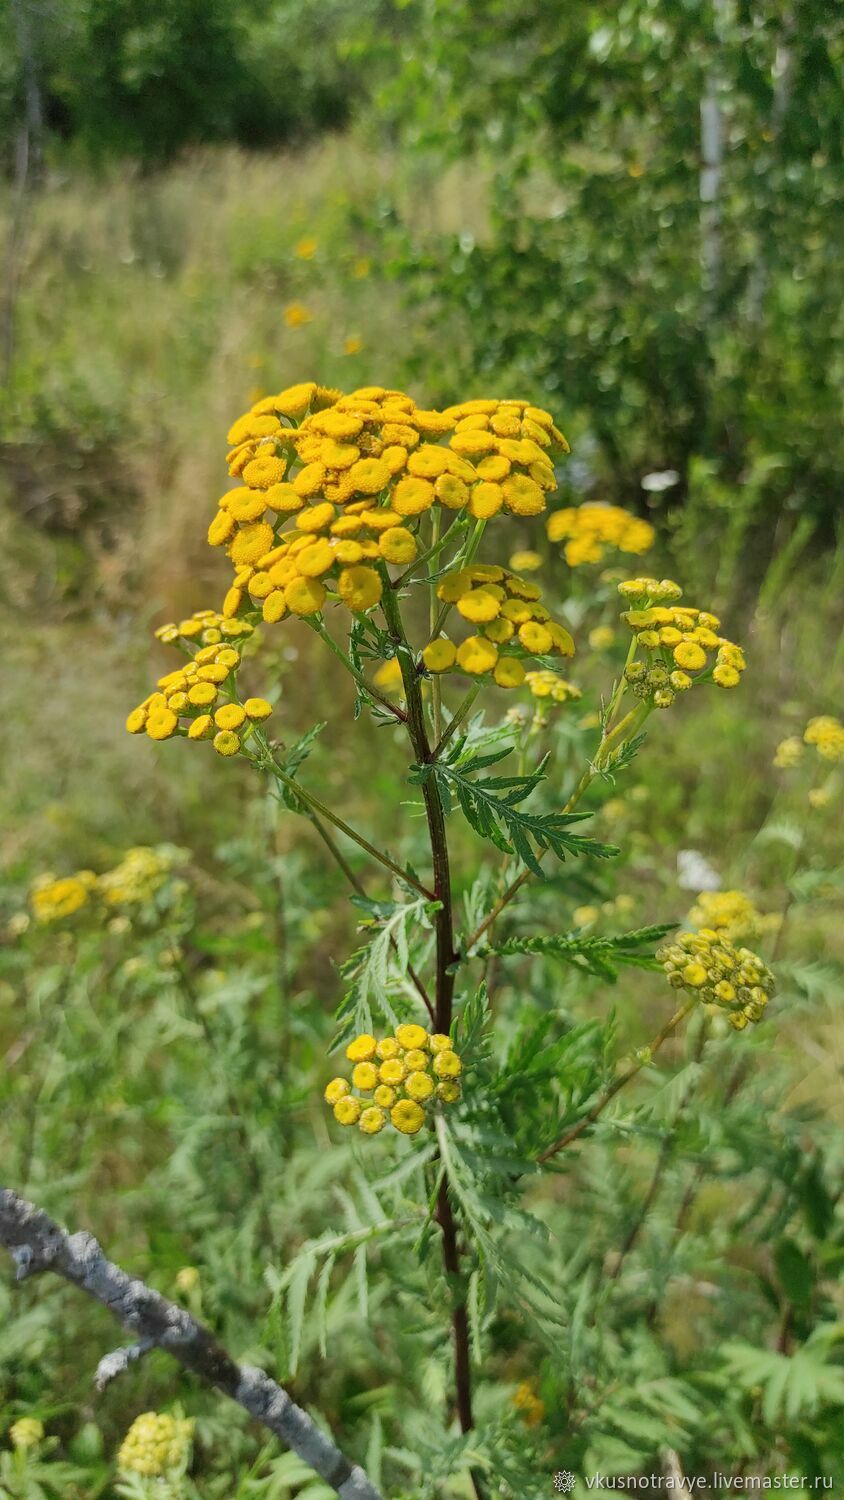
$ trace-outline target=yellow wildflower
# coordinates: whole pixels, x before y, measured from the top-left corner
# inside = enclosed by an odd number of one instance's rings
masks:
[[[39,1419],[30,1417],[22,1417],[12,1424],[9,1430],[9,1437],[13,1448],[18,1451],[25,1451],[38,1445],[44,1439],[45,1431],[43,1424]]]
[[[286,305],[283,312],[284,322],[288,328],[294,329],[305,325],[313,320],[313,315],[301,302],[295,301]]]
[[[685,989],[706,1004],[725,1009],[730,1023],[737,1030],[744,1029],[749,1022],[759,1022],[775,987],[773,974],[751,949],[735,946],[726,936],[712,928],[702,928],[696,932],[683,933],[677,940],[661,947],[656,955],[673,987]]]
[[[193,1421],[176,1419],[167,1414],[147,1412],[135,1419],[122,1443],[117,1456],[117,1468],[120,1473],[134,1473],[150,1478],[164,1476],[183,1467],[188,1457],[194,1426]]]
[[[602,503],[589,502],[580,506],[560,510],[550,516],[546,528],[551,542],[564,541],[564,558],[571,567],[600,562],[610,547],[626,553],[641,554],[652,548],[655,538],[654,529],[649,523],[616,506]]]

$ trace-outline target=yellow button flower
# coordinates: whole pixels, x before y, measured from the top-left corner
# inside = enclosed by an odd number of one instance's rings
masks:
[[[327,530],[335,519],[335,510],[333,505],[328,502],[307,507],[296,516],[295,526],[298,530],[304,533],[318,532]]]
[[[489,519],[501,510],[505,501],[505,494],[500,484],[490,481],[481,481],[473,487],[469,500],[469,512],[478,519]]]
[[[405,1090],[409,1097],[420,1102],[430,1098],[434,1091],[434,1083],[429,1074],[422,1071],[415,1071],[410,1073],[405,1082]]]
[[[149,712],[145,726],[147,735],[153,740],[162,741],[170,737],[175,733],[178,726],[178,716],[168,708],[155,708]]]
[[[483,587],[479,587],[469,591],[458,600],[457,605],[458,612],[466,619],[474,623],[481,623],[490,622],[496,619],[500,612],[501,606],[499,599],[489,590]]]
[[[237,734],[228,730],[222,730],[214,736],[213,747],[218,754],[225,757],[234,756],[241,748],[241,741]]]
[[[326,1102],[332,1105],[336,1104],[339,1100],[347,1096],[350,1091],[349,1081],[342,1077],[336,1077],[328,1083],[324,1091],[324,1098]]]
[[[385,1126],[387,1117],[384,1109],[376,1106],[370,1106],[362,1111],[358,1123],[359,1129],[366,1134],[374,1134],[380,1132]]]
[[[373,1098],[375,1104],[384,1109],[390,1109],[396,1101],[396,1090],[384,1084],[380,1084],[374,1089]]]
[[[313,579],[321,577],[331,569],[335,561],[335,556],[331,543],[325,538],[319,538],[297,553],[296,564],[301,575],[306,578]]]
[[[458,1083],[450,1081],[442,1081],[437,1084],[436,1092],[439,1099],[444,1103],[448,1104],[457,1102],[460,1098],[462,1092],[461,1087]]]
[[[364,1033],[356,1037],[346,1047],[346,1056],[351,1062],[370,1061],[376,1054],[376,1038],[370,1034]]]
[[[214,722],[219,729],[226,730],[236,730],[242,725],[246,717],[246,710],[240,704],[230,703],[222,706],[214,712]]]
[[[470,636],[460,646],[457,651],[457,663],[462,670],[471,675],[482,675],[493,670],[498,659],[498,651],[493,643],[478,636]]]
[[[392,495],[392,507],[402,516],[410,516],[419,514],[430,509],[434,501],[434,487],[427,479],[416,477],[408,477],[399,481]]]
[[[256,721],[262,721],[269,717],[272,712],[272,708],[271,704],[261,697],[251,697],[245,700],[244,706],[245,714],[251,720]]]
[[[431,672],[441,672],[449,670],[454,664],[457,654],[456,646],[450,641],[441,638],[430,643],[424,650],[422,654],[422,659],[427,669]]]
[[[379,1081],[390,1086],[398,1086],[404,1079],[408,1070],[404,1061],[397,1057],[383,1061],[378,1070]]]
[[[318,579],[301,577],[293,580],[284,590],[284,601],[287,607],[292,613],[303,616],[319,612],[324,604],[326,596],[325,588]]]
[[[361,1100],[349,1095],[338,1099],[333,1108],[334,1117],[341,1125],[351,1126],[357,1123],[362,1111]]]
[[[691,670],[701,669],[706,666],[706,654],[702,647],[694,642],[683,641],[675,647],[672,654],[678,667]]]
[[[417,544],[413,533],[402,527],[390,527],[382,533],[379,539],[379,549],[381,553],[388,562],[405,565],[412,563],[417,555]]]
[[[399,1046],[406,1050],[420,1049],[424,1048],[429,1034],[422,1026],[412,1023],[402,1023],[396,1029],[395,1036]]]
[[[439,503],[449,509],[457,510],[465,507],[469,500],[470,493],[466,483],[463,479],[451,473],[443,473],[436,479],[434,487],[435,496]]]
[[[462,1063],[457,1054],[449,1050],[444,1050],[435,1055],[433,1066],[435,1072],[439,1078],[446,1078],[450,1079],[458,1077],[462,1071]]]
[[[338,592],[345,605],[353,612],[363,612],[377,605],[381,598],[383,589],[380,575],[372,568],[361,565],[343,569],[338,580]]]
[[[430,1062],[430,1056],[426,1051],[420,1048],[408,1049],[403,1059],[406,1068],[408,1072],[423,1070],[427,1068]]]
[[[352,1084],[361,1091],[367,1092],[375,1088],[379,1080],[378,1071],[373,1062],[363,1061],[356,1064],[352,1072]]]
[[[396,1130],[407,1135],[415,1135],[422,1127],[425,1121],[425,1112],[417,1102],[411,1099],[405,1099],[400,1101],[390,1110],[390,1120]]]
[[[514,689],[522,685],[525,679],[525,669],[521,662],[512,657],[500,657],[494,669],[494,680],[498,686],[507,689]]]

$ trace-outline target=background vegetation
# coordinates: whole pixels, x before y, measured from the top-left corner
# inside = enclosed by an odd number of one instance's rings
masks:
[[[548,1494],[556,1470],[844,1475],[842,1321],[841,789],[816,761],[788,773],[772,765],[777,743],[841,704],[841,137],[842,20],[828,4],[648,3],[477,7],[454,0],[260,7],[161,0],[142,11],[114,0],[59,6],[14,0],[0,18],[0,199],[6,275],[0,311],[0,585],[7,642],[0,692],[4,730],[0,1118],[4,1179],[74,1225],[90,1224],[116,1258],[172,1293],[180,1267],[201,1271],[187,1295],[237,1353],[265,1365],[319,1411],[391,1496],[469,1493],[441,1405],[447,1377],[430,1287],[419,1286],[412,1230],[383,1232],[402,1212],[390,1159],[336,1142],[319,1099],[345,960],[360,918],[309,832],[227,765],[128,739],[122,722],[164,656],[148,644],[153,625],[220,600],[226,572],[203,538],[224,474],[224,430],[250,400],[299,379],[404,385],[431,405],[477,391],[524,395],[552,408],[574,444],[558,504],[601,498],[648,514],[660,536],[647,570],[676,576],[746,644],[750,665],[739,693],[701,693],[672,709],[624,780],[594,792],[595,832],[618,840],[625,856],[597,875],[565,872],[537,900],[536,919],[600,931],[682,919],[710,874],[784,920],[760,946],[777,967],[780,994],[758,1036],[707,1040],[695,1028],[534,1195],[559,1250],[558,1326],[503,1313],[486,1328],[479,1400],[485,1447],[506,1495]],[[35,1456],[3,1455],[0,1495],[113,1496],[115,1449],[137,1411],[181,1406],[199,1421],[190,1497],[321,1495],[297,1465],[156,1356],[94,1402],[90,1375],[109,1338],[106,1320],[56,1285],[19,1291],[0,1287],[0,1432],[22,1414],[41,1417],[50,1437]],[[613,1047],[642,1046],[666,1014],[659,976],[637,973],[615,986],[527,957],[488,975],[502,1027],[500,1064],[538,1096],[564,1080],[570,1104],[588,1098]],[[551,793],[565,783],[623,653],[621,640],[589,645],[591,630],[614,622],[613,578],[571,570],[546,545],[546,578],[579,642],[572,676],[584,694],[554,717]],[[408,793],[388,735],[363,719],[313,754],[313,782],[385,844]],[[113,868],[131,845],[172,847],[167,878],[97,931],[83,920],[45,929],[32,920],[28,890],[41,874]],[[351,700],[304,628],[278,633],[284,726],[291,739]],[[320,1313],[305,1296],[302,1247],[331,1228],[370,1246],[355,1278],[341,1249]],[[507,1057],[507,1020],[535,1028],[533,1053]],[[477,850],[461,839],[461,895],[471,893]],[[536,544],[535,532],[512,522],[511,548]]]

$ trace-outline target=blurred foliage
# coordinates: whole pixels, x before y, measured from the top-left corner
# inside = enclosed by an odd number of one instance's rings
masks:
[[[676,706],[631,768],[590,795],[596,836],[625,849],[613,866],[574,866],[534,891],[530,929],[603,935],[683,916],[698,894],[687,868],[749,892],[766,916],[787,914],[768,946],[781,991],[758,1034],[730,1040],[692,1028],[524,1199],[531,1223],[507,1221],[512,1260],[552,1284],[540,1317],[494,1302],[491,1271],[472,1262],[481,1456],[507,1495],[547,1495],[553,1470],[650,1473],[676,1452],[688,1473],[844,1475],[842,1364],[841,849],[835,801],[815,761],[775,771],[775,746],[815,714],[841,712],[843,551],[838,541],[841,227],[841,18],[832,6],[648,3],[507,6],[458,0],[273,5],[15,1],[0,12],[0,141],[9,168],[24,103],[19,24],[24,17],[45,111],[47,170],[31,200],[4,295],[15,335],[0,411],[0,580],[8,639],[0,695],[5,734],[0,975],[0,1151],[8,1180],[74,1226],[91,1225],[117,1260],[192,1306],[239,1356],[266,1366],[324,1418],[390,1496],[466,1495],[466,1450],[442,1416],[450,1376],[440,1308],[447,1292],[419,1222],[420,1185],[404,1155],[366,1152],[329,1134],[320,1097],[346,954],[372,936],[310,833],[225,769],[128,740],[121,722],[161,657],[139,642],[152,620],[220,598],[224,576],[200,540],[223,475],[221,433],[244,404],[289,379],[408,384],[433,405],[472,381],[552,405],[575,441],[563,494],[644,506],[660,531],[653,570],[681,573],[691,597],[725,608],[750,660],[742,690]],[[111,1500],[116,1448],[138,1411],[183,1406],[199,1425],[185,1500],[328,1495],[292,1458],[156,1354],[93,1402],[90,1374],[115,1335],[107,1317],[46,1277],[17,1290],[4,1273],[0,1291],[0,1496]],[[512,1151],[535,1148],[552,1099],[562,1127],[665,1016],[654,975],[626,970],[614,986],[540,953],[491,955],[484,975],[497,1020],[490,1044],[481,997],[465,996],[486,1100],[509,1134],[493,1141],[482,1109],[455,1126],[452,1168],[467,1186],[467,1235],[514,1211]],[[606,687],[623,663],[612,574],[572,572],[521,522],[501,530],[513,548],[537,545],[579,650],[571,675],[585,693],[546,725],[550,798],[583,762]],[[103,922],[34,923],[28,894],[37,876],[115,866],[127,845],[168,838],[190,853],[152,900]],[[351,811],[381,847],[393,842],[396,805],[416,796],[366,717],[314,751],[310,784],[330,799],[367,767]],[[338,667],[317,663],[307,631],[291,627],[276,655],[285,739],[352,703]],[[725,151],[715,211],[700,211],[701,100],[718,105]],[[222,141],[270,147],[356,115],[370,130],[287,154],[249,155]],[[487,894],[465,835],[456,833],[467,928]],[[44,1442],[12,1453],[8,1429],[24,1414],[45,1422]],[[17,200],[2,186],[4,244]],[[183,1268],[197,1267],[200,1281],[178,1292]]]
[[[466,154],[489,183],[489,222],[480,230],[469,224],[449,239],[426,237],[411,214],[396,272],[416,276],[420,304],[451,330],[464,368],[480,377],[505,371],[512,383],[558,393],[583,423],[592,447],[583,454],[582,483],[611,498],[644,503],[640,480],[650,471],[677,471],[673,485],[647,502],[684,500],[701,460],[713,466],[712,530],[720,526],[719,486],[747,522],[748,539],[767,561],[777,519],[808,518],[828,542],[835,524],[844,458],[840,437],[842,226],[842,113],[840,83],[844,30],[841,14],[820,0],[790,6],[631,0],[612,9],[587,3],[554,7],[416,0],[402,69],[380,97],[400,126],[405,146],[449,159]]]
[[[231,141],[258,147],[344,125],[366,92],[366,61],[350,58],[350,43],[364,22],[376,26],[383,0],[325,0],[318,8],[298,0],[280,0],[269,8],[250,0],[149,0],[141,10],[127,0],[8,0],[0,17],[0,157],[11,161],[15,123],[22,112],[29,62],[39,95],[47,146],[66,141],[86,157],[99,161],[114,155],[133,155],[148,163],[161,162],[190,143]]]

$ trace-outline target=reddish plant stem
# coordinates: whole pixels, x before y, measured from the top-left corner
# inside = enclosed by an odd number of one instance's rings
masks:
[[[444,812],[433,773],[421,783],[431,849],[434,878],[433,892],[440,905],[434,916],[436,950],[435,1029],[448,1035],[453,1018],[454,970],[459,958],[455,950],[449,859]],[[460,1428],[465,1434],[474,1427],[472,1399],[469,1325],[465,1291],[461,1282],[460,1254],[456,1224],[447,1180],[444,1176],[438,1192],[436,1217],[441,1229],[443,1261],[451,1295],[455,1372],[455,1402]],[[386,578],[382,606],[401,670],[407,710],[407,729],[418,765],[431,765],[433,756],[426,728],[420,682],[402,622],[397,595]],[[476,1470],[469,1470],[477,1500],[485,1500],[483,1485]]]

